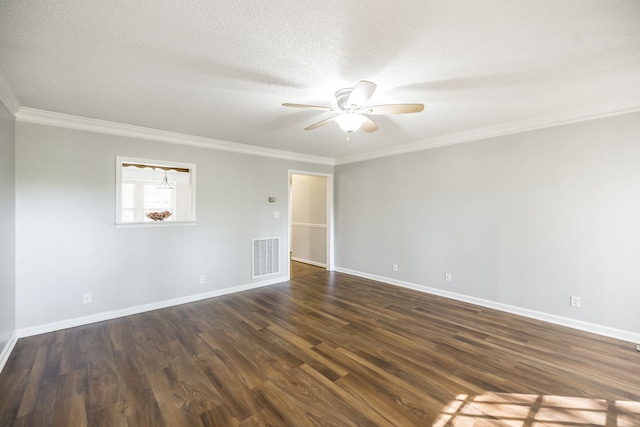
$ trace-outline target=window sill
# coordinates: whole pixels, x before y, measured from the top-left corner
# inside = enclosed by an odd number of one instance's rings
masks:
[[[147,221],[143,222],[133,222],[119,223],[115,223],[115,228],[139,228],[156,227],[179,226],[189,226],[198,224],[196,220],[190,221],[157,221],[151,222]]]

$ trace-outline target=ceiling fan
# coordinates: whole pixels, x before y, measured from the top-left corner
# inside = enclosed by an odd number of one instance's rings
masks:
[[[378,126],[366,115],[404,114],[420,112],[424,110],[424,105],[415,103],[407,104],[390,104],[369,106],[365,106],[366,102],[370,99],[376,89],[377,85],[371,81],[361,80],[353,87],[341,89],[335,93],[337,108],[312,105],[289,103],[281,104],[286,107],[303,108],[325,111],[340,111],[339,115],[320,121],[305,128],[305,130],[312,130],[335,121],[343,131],[347,132],[347,140],[350,133],[360,129],[370,133],[378,130]]]

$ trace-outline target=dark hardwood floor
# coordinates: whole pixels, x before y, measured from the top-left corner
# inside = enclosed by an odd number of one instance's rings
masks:
[[[496,311],[296,263],[293,263],[291,282],[19,340],[0,377],[0,425],[5,426],[505,426],[640,426],[640,355],[631,344]]]

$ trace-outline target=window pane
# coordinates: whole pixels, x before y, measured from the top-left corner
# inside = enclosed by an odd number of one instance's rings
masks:
[[[164,220],[168,221],[175,219],[175,199],[177,190],[174,183],[169,182],[173,189],[158,188],[161,187],[156,183],[152,183],[144,184],[143,191],[143,203],[145,216],[144,221],[152,221],[145,215],[150,212],[160,212],[169,211],[172,215]]]
[[[135,208],[136,192],[136,187],[135,183],[122,183],[122,209],[128,209]]]
[[[134,209],[123,209],[122,212],[122,221],[125,222],[131,222],[136,221],[136,210]]]

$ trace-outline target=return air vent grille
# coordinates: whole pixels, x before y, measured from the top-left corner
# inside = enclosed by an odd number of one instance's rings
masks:
[[[255,278],[279,273],[279,238],[269,238],[265,239],[254,239],[253,242],[252,270],[252,277]]]

